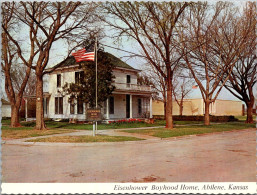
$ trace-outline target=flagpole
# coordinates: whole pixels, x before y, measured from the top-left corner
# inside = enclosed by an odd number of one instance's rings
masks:
[[[97,87],[97,36],[96,38],[95,47],[95,51],[96,65],[96,109],[97,107],[97,102],[98,104],[97,97],[97,90],[98,92]]]
[[[98,97],[97,95],[98,95],[97,91],[98,93],[98,87],[97,82],[98,84],[97,77],[97,37],[96,35],[95,46],[95,52],[96,66],[96,109],[98,106],[97,107],[98,103],[98,99],[97,101]],[[96,123],[96,127],[95,125],[96,129],[96,133],[97,131],[97,120]]]

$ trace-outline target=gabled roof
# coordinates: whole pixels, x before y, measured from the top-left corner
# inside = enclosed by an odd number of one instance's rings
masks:
[[[104,54],[105,55],[111,59],[111,63],[113,63],[114,64],[116,68],[121,68],[128,69],[136,71],[138,71],[138,70],[132,67],[120,59],[113,55],[107,52],[103,52]],[[77,65],[78,63],[76,62],[74,57],[73,56],[69,56],[69,57],[60,63],[49,69],[51,69],[62,68],[70,66]]]

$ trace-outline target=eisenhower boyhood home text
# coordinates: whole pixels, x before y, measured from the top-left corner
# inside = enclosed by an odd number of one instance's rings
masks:
[[[248,186],[246,185],[240,185],[230,184],[227,186],[223,185],[209,184],[200,185],[196,185],[188,184],[190,185],[184,184],[168,185],[162,184],[164,185],[159,185],[154,184],[154,185],[148,186],[144,186],[124,185],[115,185],[114,188],[115,191],[135,191],[133,190],[141,191],[145,191],[151,189],[149,190],[156,191],[165,191],[176,190],[189,191],[208,190],[216,190],[220,191],[225,190],[248,190]]]

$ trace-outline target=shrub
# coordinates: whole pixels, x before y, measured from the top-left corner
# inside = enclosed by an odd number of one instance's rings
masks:
[[[183,115],[182,116],[178,115],[173,115],[173,120],[176,121],[204,121],[204,116],[200,115],[191,115],[187,116]],[[210,121],[213,122],[223,122],[238,121],[238,119],[237,119],[233,116],[216,116],[210,115]],[[153,115],[154,119],[164,119],[164,116],[162,115]]]
[[[139,119],[123,119],[121,120],[113,121],[109,121],[109,124],[124,124],[139,123],[143,123],[145,122]]]

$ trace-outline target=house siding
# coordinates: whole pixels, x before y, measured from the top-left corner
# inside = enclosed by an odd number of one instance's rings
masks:
[[[70,83],[75,82],[75,72],[81,70],[77,69],[68,69],[70,70],[55,71],[49,75],[49,92],[51,96],[49,100],[49,118],[59,119],[60,118],[64,119],[68,118],[72,118],[80,120],[86,120],[86,113],[85,115],[86,109],[85,110],[86,104],[84,104],[84,114],[77,114],[77,107],[75,104],[75,114],[70,114],[70,105],[68,101],[69,97],[64,95],[63,100],[63,114],[55,114],[55,97],[60,97],[61,93],[57,91],[61,91],[65,83]],[[111,95],[114,97],[114,114],[109,114],[109,119],[117,119],[126,118],[126,94],[130,95],[130,92],[126,93],[122,92],[124,93],[118,94],[116,93]],[[130,75],[131,80],[130,84],[137,84],[137,73],[136,71],[117,69],[113,69],[113,73],[115,77],[114,82],[117,83],[127,83],[127,75]],[[144,106],[149,100],[150,94],[146,97],[143,95],[132,94],[132,117],[135,118],[142,117],[138,112],[138,98],[142,98],[142,113],[149,111],[149,104],[148,102],[148,107],[144,108]],[[57,74],[61,74],[61,87],[57,87]],[[106,113],[104,113],[104,108],[102,108],[103,117],[106,119]]]
[[[7,104],[2,104],[1,111],[2,117],[11,117],[11,106]]]
[[[131,77],[131,82],[129,83],[133,84],[137,84],[137,74],[135,72],[129,71],[119,70],[117,69],[113,71],[113,74],[115,77],[114,81],[117,83],[126,83],[127,81],[126,79],[128,78],[125,76],[130,75]]]

